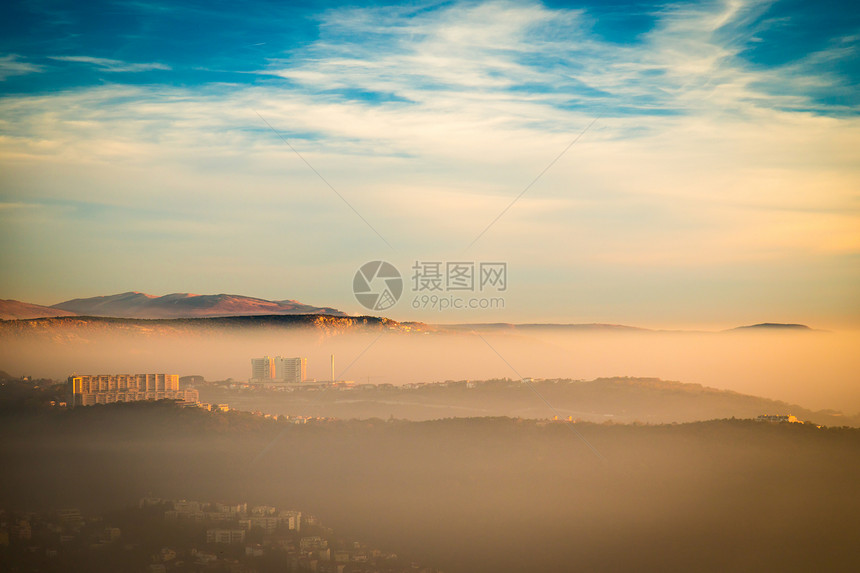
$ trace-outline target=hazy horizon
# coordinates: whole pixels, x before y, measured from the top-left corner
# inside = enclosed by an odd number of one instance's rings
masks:
[[[543,319],[528,317],[513,319],[507,314],[493,318],[474,312],[470,314],[459,314],[442,318],[432,313],[424,314],[421,319],[411,316],[402,317],[396,308],[376,315],[402,322],[418,322],[430,325],[453,326],[476,324],[513,324],[577,325],[600,324],[624,326],[648,330],[665,331],[700,331],[719,332],[743,327],[763,325],[795,325],[806,326],[815,331],[834,331],[848,333],[860,331],[860,325],[851,322],[839,321],[828,323],[813,323],[780,319],[778,317],[750,316],[748,322],[736,323],[725,320],[705,322],[691,320],[683,321],[664,322],[659,320],[643,323],[620,320],[564,320],[549,316]],[[33,300],[18,300],[21,302],[49,307],[74,300],[113,296],[132,292],[154,297],[159,297],[171,294],[181,294],[193,296],[215,296],[219,295],[238,296],[272,301],[281,300],[296,300],[287,297],[274,299],[240,293],[193,293],[178,291],[155,293],[139,291],[126,291],[123,293],[95,294],[54,301],[37,302]],[[333,308],[350,316],[371,316],[375,313],[364,308],[350,312],[326,304],[322,301],[315,301],[316,305],[300,299],[295,302],[321,308]],[[124,315],[77,313],[82,316],[124,317]],[[219,314],[203,315],[197,317],[243,315],[239,312]],[[167,317],[151,316],[153,317],[137,317],[158,319]]]
[[[120,327],[78,329],[74,327],[4,333],[0,357],[0,367],[14,374],[52,377],[60,380],[73,373],[91,374],[158,371],[187,375],[201,375],[211,380],[250,378],[250,358],[265,356],[305,356],[308,360],[307,378],[330,380],[330,356],[334,354],[337,379],[364,382],[401,384],[450,380],[528,377],[586,379],[620,376],[651,377],[703,385],[793,403],[812,409],[831,409],[860,414],[860,386],[855,384],[860,358],[854,350],[860,345],[860,332],[772,331],[689,332],[615,331],[556,332],[552,330],[461,332],[422,334],[379,330],[307,328],[285,329],[265,327],[209,330],[203,326],[124,329]]]

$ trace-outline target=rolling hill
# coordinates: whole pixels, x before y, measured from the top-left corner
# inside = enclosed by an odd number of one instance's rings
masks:
[[[49,409],[0,412],[0,432],[15,439],[0,440],[0,508],[27,510],[72,507],[87,511],[130,506],[146,495],[170,499],[247,500],[254,505],[299,506],[345,534],[439,567],[448,573],[561,571],[658,572],[858,571],[860,556],[856,550],[860,430],[731,420],[653,426],[556,423],[505,418],[463,418],[421,422],[383,421],[316,421],[300,424],[237,412],[211,412],[157,403],[134,403],[65,410]],[[290,570],[284,564],[258,571]],[[159,519],[154,527],[167,528],[172,524]]]
[[[558,416],[593,422],[624,423],[678,423],[727,418],[751,419],[763,414],[792,414],[800,419],[830,426],[860,426],[860,417],[831,410],[815,411],[781,401],[694,384],[650,378],[615,377],[590,380],[537,380],[526,383],[512,378],[477,382],[458,381],[404,386],[361,384],[350,387],[324,388],[282,388],[229,390],[218,384],[197,384],[202,401],[214,403],[229,403],[236,408],[276,415],[307,415],[348,419],[393,418],[420,421],[457,417],[502,416],[536,419]]]
[[[53,305],[51,308],[83,316],[104,316],[122,318],[176,318],[225,316],[319,314],[338,316],[346,316],[346,314],[334,308],[312,306],[293,300],[274,301],[258,298],[229,294],[202,295],[185,293],[174,293],[162,296],[156,296],[138,292],[127,292],[114,295],[75,299]]]
[[[0,300],[0,319],[5,320],[31,319],[40,318],[70,316],[74,316],[75,312],[49,307],[9,299],[7,300]]]

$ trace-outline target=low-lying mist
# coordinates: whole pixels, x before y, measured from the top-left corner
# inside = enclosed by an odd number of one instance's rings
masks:
[[[398,327],[324,328],[207,328],[205,320],[179,325],[144,320],[142,326],[91,324],[0,332],[0,367],[11,374],[62,379],[71,374],[159,372],[204,376],[207,380],[248,380],[252,356],[306,356],[308,377],[322,381],[331,379],[331,354],[335,357],[335,378],[359,383],[388,384],[511,377],[588,379],[615,376],[652,377],[692,383],[795,403],[811,409],[836,409],[852,414],[860,411],[860,332],[741,330],[722,332],[668,332],[591,329],[566,331],[557,329],[407,332]]]

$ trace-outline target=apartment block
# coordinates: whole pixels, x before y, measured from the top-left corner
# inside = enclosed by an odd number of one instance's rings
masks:
[[[134,401],[170,399],[186,400],[185,391],[179,391],[178,375],[172,374],[108,374],[106,375],[73,375],[68,378],[70,401],[71,406],[86,406],[119,402],[130,402]]]

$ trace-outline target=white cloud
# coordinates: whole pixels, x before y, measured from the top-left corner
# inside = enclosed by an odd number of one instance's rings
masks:
[[[159,63],[130,63],[118,60],[86,56],[51,56],[52,60],[89,64],[95,66],[104,71],[111,72],[141,72],[157,70],[171,70],[169,66]]]
[[[40,206],[36,204],[27,203],[23,202],[4,202],[0,201],[0,211],[7,211],[25,209],[37,208]]]
[[[43,71],[43,67],[22,60],[21,56],[14,54],[8,54],[4,56],[0,56],[0,81],[5,81],[8,77],[33,73],[37,73]]]

